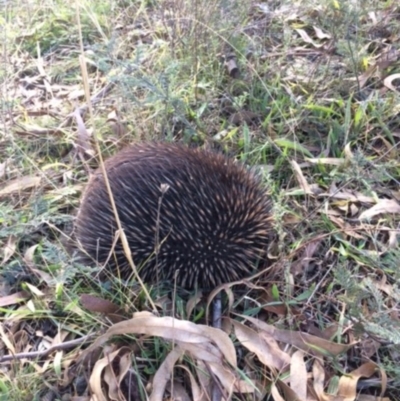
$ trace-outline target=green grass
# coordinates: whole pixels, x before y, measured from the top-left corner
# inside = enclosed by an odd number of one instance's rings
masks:
[[[0,355],[10,355],[11,345],[16,353],[39,351],[51,342],[65,342],[90,334],[98,335],[116,322],[82,303],[82,295],[96,296],[120,307],[124,320],[136,312],[152,310],[151,303],[138,283],[121,283],[116,276],[104,281],[90,275],[93,269],[78,265],[66,250],[79,199],[90,172],[99,164],[93,134],[97,138],[103,157],[110,156],[129,143],[148,140],[175,141],[216,148],[252,166],[261,167],[274,207],[275,224],[269,252],[275,267],[269,278],[257,280],[258,290],[233,289],[232,308],[224,303],[224,316],[241,321],[237,314],[253,317],[281,329],[311,334],[338,344],[352,344],[351,349],[335,356],[327,345],[323,368],[326,374],[324,392],[335,392],[338,380],[369,361],[375,363],[389,378],[383,395],[392,400],[400,399],[399,338],[398,308],[400,297],[399,283],[399,210],[389,208],[365,221],[358,217],[381,199],[400,201],[399,100],[398,80],[384,81],[398,73],[399,7],[395,1],[280,1],[259,3],[229,0],[129,1],[79,1],[79,21],[74,3],[47,0],[23,2],[15,0],[3,4],[0,14],[2,44],[0,78],[0,245],[4,252],[0,269],[0,302],[21,290],[27,293],[26,299],[1,306]],[[90,390],[76,382],[84,369],[90,378],[94,366],[73,366],[86,343],[33,360],[36,365],[23,361],[3,362],[0,374],[0,398],[12,400],[39,399],[50,392],[58,400],[65,394],[88,396]],[[108,349],[94,357],[94,363],[112,350],[122,350],[118,358],[131,358],[131,369],[120,384],[123,394],[149,394],[153,377],[175,344],[156,336],[129,335],[115,338]],[[278,372],[253,355],[235,335],[230,333],[239,355],[237,368],[241,379],[253,383],[270,395],[276,382],[284,400],[292,398],[278,386],[288,371]],[[203,324],[207,306],[201,301],[189,315],[187,305],[195,302],[195,294],[171,293],[171,288],[148,288],[161,316],[172,316]],[[208,370],[187,353],[173,373],[190,395],[194,385],[188,377]],[[86,103],[82,85],[87,77],[91,97],[111,83],[113,88],[93,104],[93,115],[83,114],[84,128],[70,114]],[[376,372],[370,381],[360,379],[359,395],[381,395],[381,376]],[[308,372],[315,372],[316,356],[308,352],[304,358]],[[233,58],[240,74],[230,77],[224,62]],[[291,357],[297,348],[278,342],[282,350]],[[88,77],[82,73],[79,59],[83,54],[87,63]],[[234,400],[250,397],[236,394]]]

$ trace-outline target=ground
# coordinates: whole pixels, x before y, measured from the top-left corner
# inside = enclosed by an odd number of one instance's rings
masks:
[[[59,0],[2,0],[0,14],[2,44],[0,78],[1,91],[0,156],[0,241],[2,252],[0,268],[0,400],[125,400],[177,398],[206,400],[217,382],[222,393],[235,399],[400,401],[399,227],[400,217],[400,52],[400,7],[396,0],[322,0],[253,2],[248,0],[139,0],[63,2]],[[263,181],[273,204],[273,223],[269,252],[271,265],[267,272],[243,283],[222,288],[223,326],[221,330],[206,325],[210,296],[121,282],[116,276],[101,281],[93,268],[80,265],[70,253],[72,227],[82,191],[92,172],[104,159],[131,143],[148,140],[173,141],[215,149],[262,171]]]

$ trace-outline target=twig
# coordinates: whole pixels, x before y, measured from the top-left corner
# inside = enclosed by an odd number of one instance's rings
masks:
[[[0,363],[8,362],[13,360],[28,359],[33,359],[46,356],[51,353],[55,351],[64,350],[75,346],[85,342],[96,336],[95,334],[91,334],[83,337],[52,346],[46,350],[40,351],[20,353],[12,355],[7,355],[0,358]]]

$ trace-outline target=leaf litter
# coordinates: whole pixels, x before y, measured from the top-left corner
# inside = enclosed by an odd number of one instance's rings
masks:
[[[7,289],[0,299],[3,320],[0,332],[2,380],[13,383],[28,366],[60,389],[67,389],[74,399],[124,400],[129,393],[136,399],[163,399],[168,390],[172,398],[207,400],[216,381],[225,395],[261,399],[272,392],[275,400],[390,400],[383,395],[391,382],[382,366],[377,364],[378,353],[389,341],[379,333],[369,337],[367,331],[358,336],[364,321],[358,316],[344,317],[356,295],[354,286],[339,292],[338,285],[347,283],[345,273],[331,282],[326,274],[334,264],[353,268],[363,295],[368,287],[372,292],[357,299],[366,316],[389,315],[398,320],[398,289],[391,266],[385,263],[391,251],[398,249],[399,196],[395,180],[371,178],[371,159],[377,167],[381,161],[397,162],[399,134],[392,129],[389,135],[377,128],[376,117],[367,121],[356,137],[342,143],[329,136],[332,152],[318,153],[311,138],[320,131],[306,131],[309,140],[299,141],[292,134],[303,126],[294,117],[286,121],[284,128],[272,126],[263,109],[247,110],[239,107],[230,115],[226,142],[240,149],[242,126],[251,124],[250,136],[265,135],[256,125],[261,121],[268,132],[287,130],[270,141],[286,155],[292,173],[279,194],[284,200],[282,243],[290,242],[289,252],[280,254],[277,262],[286,282],[280,276],[273,282],[260,282],[264,293],[258,298],[245,297],[239,301],[231,288],[226,288],[230,313],[250,304],[248,315],[238,314],[236,319],[224,318],[223,331],[185,320],[185,312],[178,318],[153,316],[142,312],[128,320],[131,310],[107,294],[107,299],[89,294],[77,296],[68,290],[71,281],[55,271],[52,264],[42,256],[43,241],[36,234],[32,239],[8,234],[2,237],[2,266],[23,264],[31,277],[22,277],[22,290],[2,278],[2,286]],[[317,26],[325,12],[332,12],[322,3],[308,8],[299,1],[289,5],[257,4],[257,18],[249,22],[254,33],[266,41],[269,47],[257,56],[260,60],[271,59],[279,66],[266,74],[282,70],[282,85],[293,101],[285,112],[292,116],[294,105],[301,105],[296,112],[316,118],[319,113],[330,113],[330,102],[336,96],[326,75],[317,73],[324,60],[329,60],[331,76],[339,78],[341,88],[346,94],[355,88],[366,92],[351,105],[357,121],[368,117],[368,108],[376,95],[370,89],[377,89],[381,101],[398,93],[396,66],[398,53],[391,44],[398,40],[398,32],[392,31],[379,43],[371,40],[359,52],[364,54],[357,77],[345,75],[350,58],[329,25]],[[86,173],[95,153],[92,141],[93,132],[76,61],[64,57],[78,50],[65,46],[45,54],[39,43],[34,58],[26,52],[14,59],[16,78],[7,80],[4,85],[5,100],[20,102],[2,121],[6,136],[14,135],[7,147],[24,137],[23,142],[65,140],[77,153]],[[0,164],[1,202],[11,201],[18,212],[29,209],[31,200],[44,192],[60,209],[70,202],[71,194],[63,191],[66,182],[57,181],[60,175],[76,180],[73,151],[67,150],[59,176],[44,174],[51,161],[37,150],[28,168],[22,169],[16,157]],[[101,117],[114,127],[101,144],[106,148],[125,143],[129,129],[120,120],[120,114],[134,119],[139,137],[153,126],[142,127],[141,117],[150,124],[164,113],[153,109],[147,114],[136,108],[134,117],[119,106],[121,98],[115,98],[116,80],[107,82],[92,53],[88,52],[92,104]],[[138,27],[121,21],[117,26],[138,40],[125,50],[129,53],[144,42],[152,47],[143,70],[154,62],[152,54],[162,41],[156,34],[168,32],[161,22],[146,28],[146,17]],[[368,25],[371,35],[382,35],[382,26],[390,27],[399,8],[393,4],[387,9],[370,12],[359,21]],[[247,80],[251,72],[237,59],[227,70],[234,72],[230,78]],[[301,104],[305,97],[313,101],[309,84],[314,79],[323,94],[316,104]],[[200,296],[187,304],[186,315],[196,320],[201,305]],[[82,365],[88,378],[91,395],[77,389]],[[42,33],[39,24],[32,30],[30,26],[18,37],[21,42]],[[276,41],[281,30],[293,40],[288,49]],[[60,83],[53,67],[74,72]],[[166,296],[157,303],[163,311],[174,301]],[[333,1],[335,19],[343,12],[344,5]],[[279,175],[283,167],[278,163],[267,171]],[[262,30],[264,25],[274,30],[274,23],[281,28],[272,34]],[[395,349],[386,349],[385,354],[398,361]],[[362,143],[365,159],[354,156]],[[365,56],[365,50],[378,44],[372,55]],[[27,216],[23,214],[17,224],[25,224]],[[99,326],[108,328],[105,334],[98,334]],[[395,105],[389,112],[394,116],[399,107]],[[317,225],[323,220],[332,230]],[[140,300],[139,291],[129,295]],[[20,252],[20,244],[25,242],[25,252]],[[162,354],[155,359],[154,348]],[[363,185],[353,185],[357,178]]]

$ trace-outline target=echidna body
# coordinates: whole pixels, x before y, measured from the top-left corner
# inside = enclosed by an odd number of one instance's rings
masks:
[[[258,262],[265,257],[270,227],[270,203],[257,177],[244,166],[220,154],[175,144],[157,143],[130,146],[105,162],[105,167],[122,226],[126,235],[133,258],[143,281],[150,283],[168,280],[182,287],[210,289],[220,284],[245,278],[256,272]],[[76,221],[76,235],[84,251],[93,259],[102,264],[107,261],[107,268],[115,273],[118,268],[123,279],[132,276],[132,270],[127,260],[120,240],[114,242],[117,226],[102,172],[98,170],[88,184]]]

